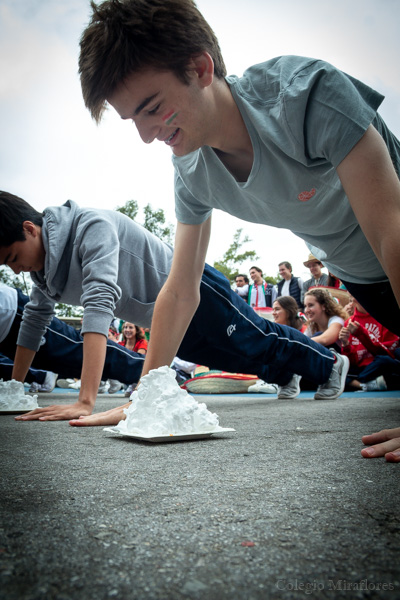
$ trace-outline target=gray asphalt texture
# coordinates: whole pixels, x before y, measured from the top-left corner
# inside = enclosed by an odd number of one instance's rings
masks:
[[[98,428],[73,428],[66,422],[15,422],[13,416],[1,415],[1,467],[0,594],[3,600],[135,599],[144,600],[219,599],[364,598],[400,598],[400,465],[361,457],[361,435],[400,424],[400,392],[346,394],[336,401],[312,401],[312,394],[303,394],[294,401],[280,401],[274,396],[259,394],[195,396],[219,416],[222,427],[233,427],[237,432],[216,435],[206,440],[156,444],[117,437]],[[122,395],[103,395],[98,397],[96,412],[122,404]],[[71,403],[71,394],[39,394],[39,404]]]

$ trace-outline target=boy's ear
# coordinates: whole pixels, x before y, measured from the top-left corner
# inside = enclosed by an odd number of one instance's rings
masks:
[[[38,233],[39,227],[32,222],[30,221],[24,221],[22,225],[22,226],[25,236],[30,235],[34,236],[35,238]]]
[[[214,63],[212,58],[210,54],[204,51],[200,54],[192,57],[189,69],[193,71],[197,77],[203,87],[207,87],[212,83],[214,75]]]

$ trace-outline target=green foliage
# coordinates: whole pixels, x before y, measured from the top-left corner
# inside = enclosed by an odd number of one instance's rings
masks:
[[[25,279],[24,273],[21,273],[21,275],[15,275],[11,269],[7,267],[2,266],[0,269],[0,282],[1,282],[11,287],[15,287],[19,288],[27,295],[29,295],[32,287],[32,283],[30,278]]]
[[[174,235],[174,228],[172,224],[166,223],[164,209],[153,209],[149,203],[143,208],[144,216],[144,221],[142,224],[146,229],[155,235],[160,239],[165,242],[172,244]],[[138,222],[137,218],[139,211],[139,206],[137,200],[129,200],[122,207],[118,207],[116,210],[126,215],[132,219]]]
[[[281,277],[279,275],[275,277],[269,276],[263,276],[264,280],[268,283],[275,285],[281,280]]]
[[[173,240],[174,233],[174,229],[172,224],[165,223],[165,214],[163,209],[153,210],[150,204],[147,204],[144,208],[144,213],[145,217],[143,225],[144,227],[155,235],[160,239],[168,243],[172,244]]]
[[[83,307],[79,306],[74,306],[61,303],[57,303],[55,306],[55,309],[57,317],[76,317],[81,318],[83,315]]]
[[[129,200],[121,207],[117,207],[116,210],[126,215],[132,219],[132,220],[136,220],[139,210],[139,206],[137,201],[135,200]]]
[[[247,260],[256,260],[259,258],[254,250],[249,250],[239,253],[239,251],[243,245],[252,241],[246,234],[242,240],[242,230],[241,228],[235,231],[232,243],[220,261],[214,262],[214,268],[224,274],[231,283],[233,283],[236,276],[240,270],[238,266]]]

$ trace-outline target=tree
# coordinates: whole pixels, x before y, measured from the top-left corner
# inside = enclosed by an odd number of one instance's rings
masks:
[[[24,273],[19,274],[21,275],[16,275],[6,267],[0,267],[0,282],[1,282],[11,287],[16,287],[21,289],[25,294],[29,295],[32,287],[32,283],[30,279],[26,280]]]
[[[172,244],[173,240],[174,233],[174,229],[173,225],[165,222],[165,214],[163,209],[153,210],[150,204],[147,204],[144,209],[144,213],[145,217],[143,225],[147,229],[155,235],[160,239],[168,243]]]
[[[137,215],[139,211],[139,206],[137,201],[135,200],[129,200],[121,207],[117,207],[116,210],[126,215],[132,219],[132,220],[136,220]]]
[[[156,209],[155,211],[149,203],[143,208],[144,216],[143,226],[160,239],[168,243],[172,243],[174,235],[174,228],[172,224],[166,223],[164,209]],[[126,215],[132,219],[139,222],[137,218],[139,211],[139,206],[137,200],[129,200],[121,207],[117,207],[116,210]]]
[[[233,242],[223,256],[222,260],[214,262],[214,268],[215,268],[226,276],[228,280],[232,283],[239,272],[238,266],[247,260],[256,260],[259,258],[254,250],[250,250],[240,253],[239,252],[243,245],[251,241],[249,237],[246,234],[242,240],[241,238],[243,229],[241,228],[236,230],[233,238]]]

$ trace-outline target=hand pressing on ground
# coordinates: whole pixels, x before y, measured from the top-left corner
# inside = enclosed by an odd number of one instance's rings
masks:
[[[106,426],[117,425],[120,421],[126,418],[125,412],[124,414],[123,409],[128,407],[132,404],[129,402],[122,406],[111,409],[107,411],[87,416],[82,415],[77,419],[73,419],[68,422],[72,426],[77,426],[81,427],[88,426]]]
[[[361,451],[362,456],[366,458],[373,458],[385,456],[386,461],[391,462],[400,462],[400,428],[396,428],[392,429],[386,429],[379,432],[363,436],[362,440],[364,444],[370,446]]]
[[[21,416],[15,417],[15,420],[20,421],[33,421],[31,420],[50,421],[67,420],[84,415],[89,415],[92,413],[93,405],[77,401],[76,403],[69,405],[52,405],[48,407],[35,409]]]

